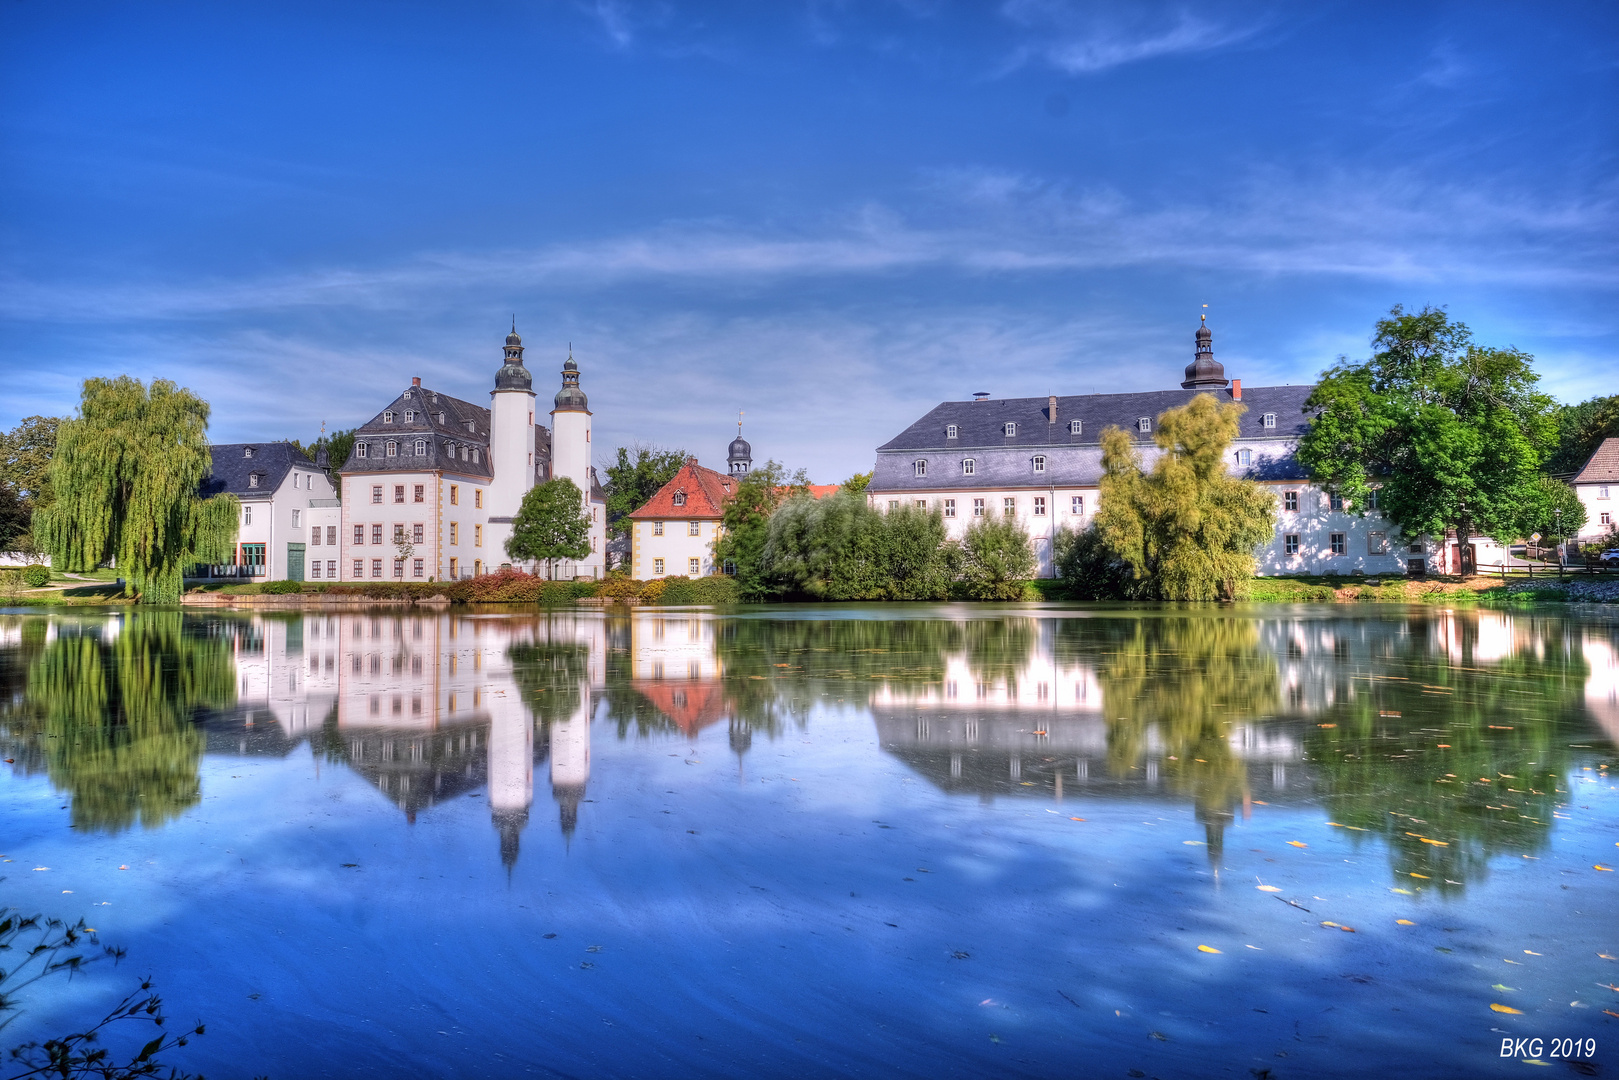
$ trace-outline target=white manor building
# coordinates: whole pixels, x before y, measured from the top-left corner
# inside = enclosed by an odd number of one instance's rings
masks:
[[[1161,453],[1153,440],[1153,427],[1159,415],[1204,393],[1247,407],[1227,462],[1230,473],[1264,483],[1276,493],[1277,528],[1274,540],[1257,554],[1261,575],[1342,573],[1391,574],[1428,569],[1430,555],[1443,556],[1423,539],[1402,539],[1375,509],[1359,515],[1339,497],[1311,484],[1295,453],[1309,422],[1302,409],[1314,386],[1242,387],[1240,380],[1228,380],[1212,353],[1212,335],[1206,325],[1199,326],[1194,357],[1178,390],[1005,399],[975,393],[973,401],[943,402],[879,449],[867,496],[878,509],[895,509],[907,503],[942,511],[950,538],[960,539],[972,519],[1010,513],[1027,528],[1039,557],[1039,576],[1053,577],[1052,545],[1058,528],[1087,528],[1097,511],[1102,468],[1101,431],[1113,425],[1131,434],[1146,468]]]
[[[581,489],[591,521],[590,554],[576,563],[557,563],[556,576],[601,576],[604,571],[605,497],[592,464],[591,415],[572,354],[562,366],[562,388],[554,397],[550,429],[537,422],[532,378],[523,361],[523,347],[515,329],[507,338],[488,408],[422,387],[420,378],[357,431],[353,450],[340,471],[343,498],[309,510],[308,581],[437,580],[468,578],[519,563],[505,552],[514,519],[527,492],[540,483],[565,475]],[[527,568],[544,572],[544,565],[527,564]]]

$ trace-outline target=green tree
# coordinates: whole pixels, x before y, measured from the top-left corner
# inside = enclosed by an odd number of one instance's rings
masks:
[[[1070,599],[1090,601],[1126,599],[1130,596],[1131,576],[1129,567],[1109,548],[1094,523],[1083,529],[1076,529],[1066,526],[1059,529],[1054,539],[1055,567],[1056,575],[1065,585]]]
[[[791,495],[806,493],[809,485],[807,474],[802,469],[790,476],[781,464],[772,460],[750,472],[738,485],[735,495],[725,505],[722,512],[722,531],[714,546],[716,562],[733,564],[740,596],[746,602],[766,599],[773,594],[773,587],[764,559],[764,553],[769,534],[769,519],[778,506]]]
[[[840,485],[841,490],[854,494],[861,494],[865,492],[874,475],[874,470],[862,473],[855,473]]]
[[[1022,598],[1028,581],[1033,578],[1037,568],[1037,559],[1028,534],[1013,514],[975,519],[968,527],[961,542],[961,578],[967,597],[977,600],[1014,600]]]
[[[1495,349],[1474,345],[1468,328],[1434,307],[1410,314],[1398,305],[1376,325],[1371,359],[1355,362],[1342,358],[1324,374],[1305,406],[1317,415],[1299,447],[1299,457],[1315,481],[1341,494],[1361,514],[1377,487],[1380,510],[1407,536],[1440,536],[1455,529],[1465,573],[1472,573],[1471,537],[1481,533],[1507,543],[1530,532],[1540,464],[1557,437],[1552,398],[1537,391],[1531,356],[1517,349]]]
[[[685,450],[661,448],[637,443],[633,447],[617,447],[615,461],[605,469],[608,481],[605,486],[607,523],[610,531],[621,536],[629,536],[630,524],[625,517],[646,504],[673,477],[690,457]]]
[[[1604,438],[1619,437],[1619,395],[1604,397],[1594,397],[1578,404],[1561,406],[1556,411],[1557,443],[1544,468],[1554,474],[1576,473],[1581,470]]]
[[[0,483],[0,551],[11,551],[19,549],[19,541],[26,539],[31,542],[30,530],[31,514],[27,501],[6,485]]]
[[[55,501],[33,514],[33,536],[61,571],[85,571],[113,558],[131,590],[144,602],[177,603],[185,570],[195,564],[222,562],[230,556],[237,529],[239,503],[233,495],[198,498],[198,486],[212,468],[206,431],[210,407],[197,396],[167,380],[154,380],[149,389],[132,377],[89,380],[83,386],[79,416],[61,422],[48,478]]]
[[[905,506],[884,514],[871,507],[863,495],[840,491],[821,500],[802,494],[785,502],[770,519],[763,561],[775,589],[784,594],[822,600],[941,599],[948,597],[950,581],[943,549],[946,533],[941,512]]]
[[[1225,467],[1226,450],[1237,433],[1244,407],[1236,403],[1220,404],[1210,394],[1199,394],[1184,406],[1162,413],[1154,426],[1154,439],[1160,451],[1150,473],[1144,473],[1131,436],[1113,426],[1101,433],[1104,472],[1095,524],[1103,541],[1131,569],[1133,590],[1146,599],[1203,601],[1243,596],[1256,567],[1255,549],[1274,535],[1274,497],[1258,483],[1231,477]]]
[[[1551,477],[1543,476],[1537,479],[1532,490],[1533,502],[1526,518],[1526,524],[1531,532],[1541,533],[1542,546],[1548,546],[1567,536],[1577,535],[1587,520],[1587,510],[1570,484]]]
[[[311,461],[318,463],[320,450],[325,450],[328,458],[325,470],[331,484],[341,498],[341,487],[339,471],[347,462],[353,448],[357,429],[339,429],[322,435],[310,444],[303,444],[296,440],[288,440]]]
[[[0,550],[33,550],[30,523],[33,511],[48,506],[52,500],[48,469],[55,450],[59,418],[35,415],[25,418],[16,428],[0,435]]]
[[[513,532],[506,544],[507,554],[516,561],[544,561],[549,565],[560,559],[582,559],[590,554],[590,517],[585,508],[583,494],[571,479],[564,476],[536,486],[527,493],[513,522]]]

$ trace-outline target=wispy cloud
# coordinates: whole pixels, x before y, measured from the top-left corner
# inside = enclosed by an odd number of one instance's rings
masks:
[[[1157,12],[1150,7],[1097,9],[1054,0],[1010,0],[1001,7],[1005,17],[1031,33],[1031,38],[1018,50],[1012,67],[1035,58],[1071,75],[1089,74],[1163,56],[1212,51],[1250,39],[1263,27],[1258,21],[1242,25],[1212,21],[1183,10]]]

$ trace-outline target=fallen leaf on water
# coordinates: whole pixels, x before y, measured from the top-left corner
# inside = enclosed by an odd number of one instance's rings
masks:
[[[33,868],[34,871],[47,871],[51,868],[42,866]]]
[[[1265,801],[1256,799],[1251,801],[1256,805],[1270,805]]]
[[[1157,1041],[1169,1041],[1167,1036],[1160,1032],[1154,1031],[1149,1032],[1149,1037]]]
[[[128,866],[126,865],[121,865],[117,868],[120,870],[128,870]]]
[[[1273,893],[1282,891],[1279,887],[1268,885],[1260,885],[1256,887],[1259,891],[1271,892]]]
[[[1499,983],[1493,984],[1492,989],[1504,992],[1514,992],[1516,988],[1509,987]]]
[[[1427,838],[1421,838],[1421,842],[1437,846],[1449,846],[1448,842],[1439,841]]]
[[[1419,873],[1413,872],[1408,872],[1409,876],[1421,879],[1428,880],[1431,878],[1427,875],[1423,875]]]
[[[1526,954],[1538,956],[1544,955],[1537,952],[1530,950],[1526,949],[1522,951]]]
[[[1206,945],[1197,946],[1198,951],[1206,953],[1219,954],[1222,950]]]
[[[1304,848],[1308,846],[1306,843],[1297,841],[1291,841],[1287,842],[1290,846],[1294,846],[1300,848]]]
[[[1503,962],[1516,965],[1518,966],[1522,966],[1520,962],[1507,958],[1503,958]]]
[[[1250,949],[1257,951],[1264,951],[1260,948],[1251,944],[1244,946]]]
[[[1550,1062],[1544,1061],[1537,1058],[1527,1058],[1522,1060],[1523,1065],[1524,1064],[1550,1067]]]
[[[1437,744],[1437,748],[1452,748],[1450,744]]]
[[[1083,822],[1087,820],[1081,817],[1070,817],[1070,820]]]
[[[1604,1009],[1603,1012],[1608,1015],[1616,1017],[1619,1017],[1619,1012],[1615,1012],[1611,1010]]]
[[[1331,729],[1337,726],[1335,723],[1323,723],[1316,725],[1320,728]]]
[[[1600,871],[1613,872],[1613,868],[1608,867],[1598,864],[1594,864],[1594,869]]]
[[[1613,955],[1598,953],[1597,955],[1601,958],[1612,960],[1617,959]]]
[[[1400,888],[1391,888],[1391,891],[1399,894],[1408,895],[1414,895],[1413,891]]]
[[[1192,840],[1182,841],[1183,845],[1196,846],[1204,846],[1204,842]]]
[[[1617,992],[1619,992],[1619,987],[1612,984],[1599,984],[1598,985],[1604,988]]]
[[[997,1034],[990,1034],[989,1038],[993,1043],[1000,1044],[1002,1041]]]
[[[1522,1010],[1498,1003],[1492,1003],[1489,1009],[1500,1013],[1516,1015],[1523,1015]]]
[[[1319,924],[1324,927],[1337,928],[1341,925],[1332,921],[1323,921]]]
[[[1405,919],[1397,919],[1396,921],[1397,925],[1402,925],[1409,926],[1416,925],[1413,921]]]

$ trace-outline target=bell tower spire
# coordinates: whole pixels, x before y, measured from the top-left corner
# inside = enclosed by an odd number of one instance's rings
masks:
[[[1200,316],[1200,324],[1195,335],[1195,350],[1193,362],[1185,368],[1186,379],[1180,385],[1185,389],[1217,389],[1226,387],[1229,381],[1224,377],[1223,365],[1215,360],[1212,350],[1212,334],[1206,323],[1206,313]]]

